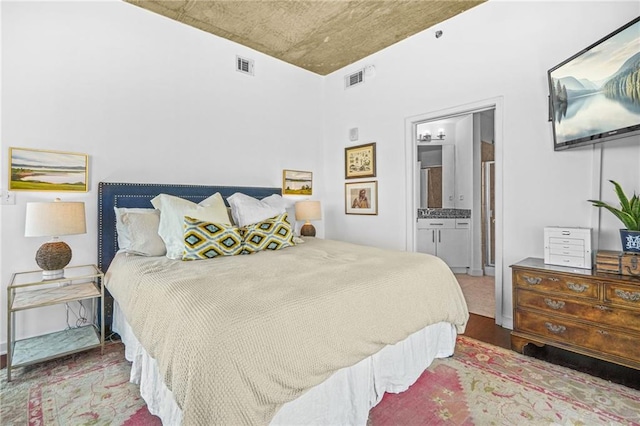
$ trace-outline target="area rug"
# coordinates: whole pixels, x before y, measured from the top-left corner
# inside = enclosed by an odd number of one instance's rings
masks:
[[[159,418],[151,415],[140,395],[138,386],[129,382],[130,364],[124,357],[124,346],[119,343],[112,343],[105,346],[105,350],[103,356],[98,349],[27,367],[12,369],[12,383],[7,383],[5,367],[0,373],[0,425],[33,425],[51,426],[56,425],[106,425],[149,426],[161,425]]]
[[[368,426],[416,425],[640,425],[640,391],[635,390],[559,366],[551,364],[459,335],[454,357],[436,360],[406,392],[399,394],[385,394],[382,400],[370,413]]]
[[[485,276],[477,277],[464,274],[455,274],[467,302],[469,312],[486,317],[495,318],[495,278],[492,276]]]
[[[367,426],[469,425],[640,425],[640,391],[635,390],[474,340],[464,336],[459,336],[454,357],[435,361],[407,391],[400,394],[386,394],[370,414]],[[124,359],[124,349],[120,343],[106,345],[104,356],[95,350],[26,368],[15,369],[12,383],[6,383],[6,369],[0,370],[0,425],[98,425],[157,426],[162,423],[148,412],[136,385],[129,383],[130,364]]]

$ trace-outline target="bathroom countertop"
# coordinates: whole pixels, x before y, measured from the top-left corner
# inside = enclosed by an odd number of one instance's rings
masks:
[[[471,209],[440,208],[427,208],[425,209],[418,209],[418,219],[447,218],[471,218]]]

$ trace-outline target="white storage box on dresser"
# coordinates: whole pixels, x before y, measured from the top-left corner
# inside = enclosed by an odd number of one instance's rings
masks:
[[[592,268],[591,228],[546,227],[544,229],[544,263],[548,264],[588,269]]]

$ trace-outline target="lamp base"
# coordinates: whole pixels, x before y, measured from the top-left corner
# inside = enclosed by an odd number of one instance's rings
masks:
[[[72,252],[69,246],[65,243],[61,241],[52,241],[42,245],[37,252],[35,259],[37,264],[43,271],[43,280],[54,279],[63,277],[63,269],[67,266],[70,261],[72,256]]]
[[[300,230],[300,234],[301,236],[314,237],[316,236],[316,232],[315,228],[312,224],[308,223],[304,225],[303,225]]]
[[[44,281],[49,280],[64,278],[64,269],[60,269],[56,270],[43,270],[42,273],[42,278]]]

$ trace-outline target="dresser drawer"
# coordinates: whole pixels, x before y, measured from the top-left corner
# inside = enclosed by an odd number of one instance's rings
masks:
[[[558,246],[565,246],[565,247],[569,246],[580,249],[584,249],[585,244],[583,239],[560,238],[554,237],[550,237],[549,242],[551,247]]]
[[[579,347],[627,359],[636,362],[640,362],[640,346],[637,342],[640,338],[638,334],[627,333],[623,331],[609,329],[581,323],[558,317],[541,315],[537,313],[522,311],[516,311],[516,320],[519,331],[540,336],[549,341],[553,341],[567,345]]]
[[[582,245],[578,246],[567,245],[555,244],[550,244],[550,254],[566,255],[580,257],[584,257],[584,250]]]
[[[634,285],[618,283],[605,283],[604,288],[604,294],[605,300],[610,302],[613,304],[627,306],[633,309],[637,309],[640,313],[640,285]]]
[[[613,306],[609,304],[596,303],[587,300],[558,297],[555,295],[543,294],[526,290],[518,289],[516,294],[517,300],[515,305],[519,308],[537,310],[547,314],[568,317],[578,318],[584,321],[590,321],[597,325],[609,326],[616,328],[623,328],[640,333],[640,310],[634,310],[618,306]]]
[[[599,283],[587,278],[582,278],[575,276],[568,276],[546,273],[541,271],[519,270],[515,270],[513,274],[513,283],[516,287],[544,292],[549,292],[565,294],[577,297],[593,299],[597,300],[599,297]]]
[[[557,265],[565,265],[571,267],[575,267],[584,268],[586,264],[584,257],[581,257],[581,252],[572,251],[565,251],[562,253],[549,253],[549,260],[552,264]]]

